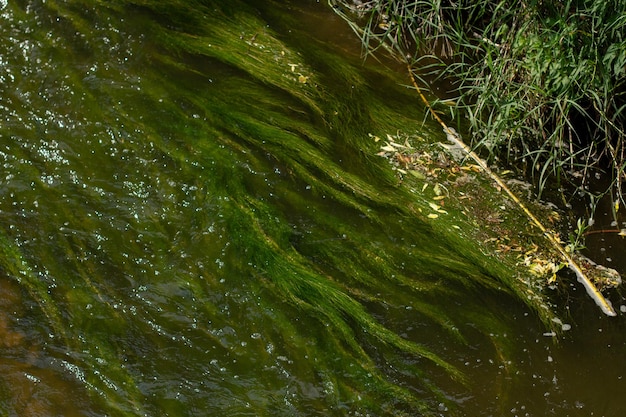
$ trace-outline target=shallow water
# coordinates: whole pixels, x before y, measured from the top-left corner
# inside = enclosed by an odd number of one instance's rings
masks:
[[[604,318],[575,284],[558,303],[570,306],[572,328],[557,345],[531,309],[499,287],[498,268],[485,262],[490,258],[402,210],[409,198],[396,188],[396,178],[379,157],[369,135],[404,129],[431,139],[439,127],[422,123],[423,116],[399,73],[373,62],[362,63],[358,42],[325,3],[293,2],[281,7],[265,2],[200,3],[168,2],[151,5],[140,1],[104,3],[13,1],[1,12],[0,235],[2,242],[0,325],[1,354],[0,409],[3,415],[35,416],[168,415],[416,415],[431,410],[440,415],[620,415],[624,412],[621,352],[626,341],[622,318]],[[453,377],[444,362],[465,374],[466,386]]]

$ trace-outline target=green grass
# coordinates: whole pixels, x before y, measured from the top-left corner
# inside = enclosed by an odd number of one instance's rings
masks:
[[[607,164],[617,198],[624,198],[621,189],[626,161],[626,38],[626,4],[615,1],[546,2],[525,1],[514,3],[496,1],[460,2],[379,0],[371,2],[367,11],[356,11],[345,2],[331,1],[360,34],[365,48],[372,51],[384,45],[393,51],[399,59],[406,60],[425,74],[422,79],[427,89],[429,77],[453,80],[457,104],[454,116],[469,120],[472,144],[495,157],[507,157],[515,162],[524,161],[541,195],[548,182],[567,183],[582,187],[592,171],[602,170]],[[434,59],[435,64],[424,65],[425,58]]]

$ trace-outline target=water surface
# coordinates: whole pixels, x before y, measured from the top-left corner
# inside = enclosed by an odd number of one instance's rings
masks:
[[[27,416],[380,415],[620,415],[624,407],[617,392],[625,388],[619,356],[624,343],[622,318],[605,319],[584,296],[570,303],[573,327],[557,345],[533,310],[515,296],[502,275],[510,271],[452,229],[439,228],[406,208],[424,201],[403,189],[370,136],[403,131],[435,142],[439,127],[426,123],[401,73],[360,58],[359,44],[325,3],[291,2],[284,5],[262,2],[150,2],[12,1],[1,13],[0,235],[2,244],[0,325],[1,345],[0,409],[3,415]]]

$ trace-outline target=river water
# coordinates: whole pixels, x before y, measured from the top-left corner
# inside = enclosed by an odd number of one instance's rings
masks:
[[[626,346],[623,316],[604,318],[575,282],[563,293],[552,295],[560,317],[573,328],[553,337],[534,311],[503,287],[502,269],[464,238],[407,215],[411,203],[370,136],[405,130],[433,140],[440,128],[426,121],[400,72],[372,60],[363,63],[358,40],[324,2],[190,2],[11,0],[0,13],[0,242],[2,247],[0,269],[0,413],[11,416],[264,416],[355,415],[530,416],[618,416],[626,412],[623,352]],[[618,310],[624,302],[618,292],[610,295]]]

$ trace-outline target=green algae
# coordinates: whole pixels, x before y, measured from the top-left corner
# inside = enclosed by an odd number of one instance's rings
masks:
[[[67,335],[55,344],[54,362],[81,382],[110,412],[136,416],[159,411],[170,415],[227,414],[304,415],[309,409],[337,415],[364,413],[406,415],[433,413],[434,405],[447,399],[442,383],[461,388],[466,379],[456,363],[434,349],[436,338],[461,351],[469,341],[460,327],[468,316],[484,336],[506,326],[480,298],[503,297],[511,303],[528,303],[547,323],[552,316],[541,307],[543,300],[521,301],[513,266],[502,262],[475,244],[474,237],[452,227],[456,220],[432,222],[419,209],[426,209],[431,196],[411,191],[376,153],[378,147],[368,135],[403,130],[437,140],[435,129],[421,124],[424,115],[413,110],[401,114],[395,102],[411,103],[411,94],[386,70],[343,59],[319,42],[270,26],[243,2],[99,2],[91,9],[82,1],[48,1],[35,7],[41,28],[32,27],[47,72],[60,67],[66,76],[18,81],[56,88],[48,100],[21,96],[39,117],[49,107],[79,121],[68,128],[40,117],[39,126],[28,130],[15,121],[2,126],[3,133],[18,139],[18,150],[3,142],[5,161],[19,179],[5,186],[22,197],[30,222],[18,223],[11,236],[22,245],[3,244],[3,266],[7,274],[17,278],[24,258],[30,263],[29,279],[20,281],[46,313],[50,327]],[[405,338],[385,310],[389,304],[402,306],[424,329],[417,338]],[[4,230],[21,217],[8,197],[2,200]],[[277,5],[255,6],[275,25],[283,18]],[[56,49],[69,32],[82,40],[61,55]],[[514,350],[507,341],[492,337],[502,361]],[[384,76],[389,90],[383,98],[372,92],[372,84]],[[391,369],[404,367],[412,383],[396,379]],[[17,25],[28,13],[13,5]],[[57,36],[50,45],[43,34],[49,29]],[[62,31],[54,23],[56,15],[64,18]],[[48,283],[35,278],[35,271],[44,272]],[[31,62],[16,62],[30,69]]]

